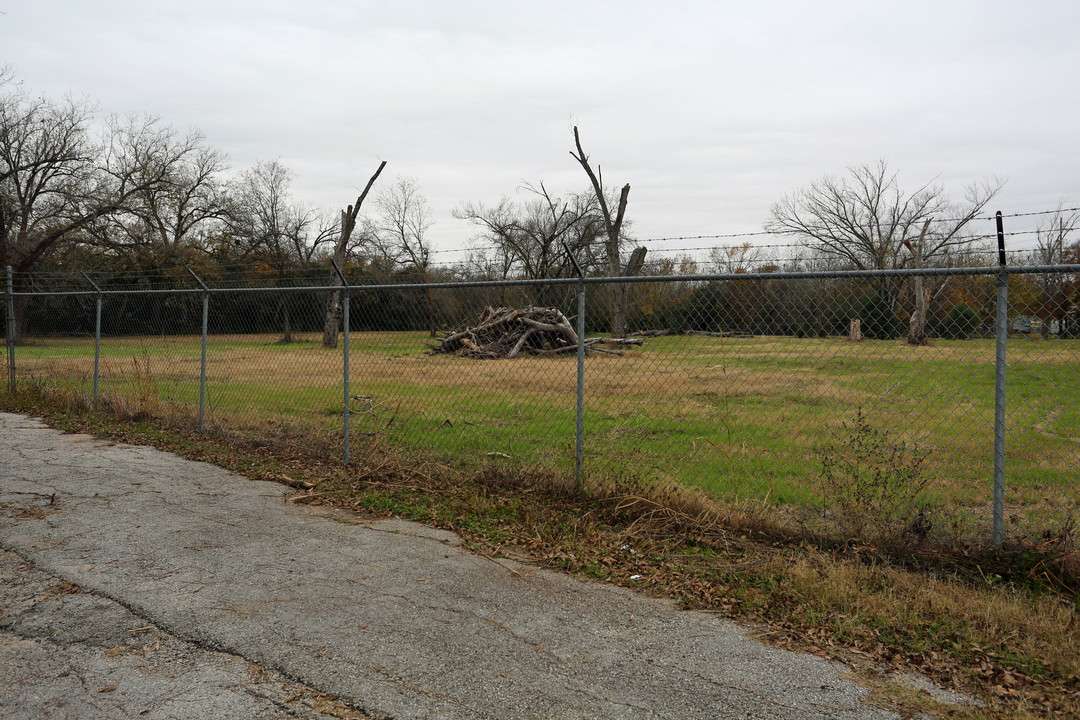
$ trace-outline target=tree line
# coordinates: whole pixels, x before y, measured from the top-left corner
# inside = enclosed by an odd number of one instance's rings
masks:
[[[313,208],[296,201],[291,194],[292,173],[279,160],[259,161],[252,167],[230,174],[224,152],[210,146],[199,132],[183,134],[154,116],[111,117],[99,120],[90,100],[69,96],[59,100],[29,94],[8,68],[0,71],[0,266],[13,268],[17,292],[25,291],[34,273],[64,271],[139,272],[149,280],[187,266],[215,277],[226,268],[246,265],[268,282],[283,282],[294,269],[322,265],[333,284],[350,265],[386,281],[407,273],[431,280],[430,210],[416,179],[401,176],[375,190],[373,212],[361,214],[361,207],[386,164],[381,164],[356,202],[337,213]],[[579,253],[578,262],[587,269],[601,266],[612,275],[639,270],[645,250],[639,249],[623,262],[629,184],[622,187],[617,204],[610,205],[601,172],[593,167],[574,128],[572,157],[586,171],[591,187],[585,192],[555,198],[542,185],[530,188],[535,200],[518,203],[505,199],[494,206],[465,202],[456,214],[499,245],[499,253],[477,253],[475,260],[490,275],[546,278],[564,275],[570,265],[567,253]],[[340,315],[339,292],[328,300],[324,321],[324,344],[336,347]],[[615,287],[612,332],[625,334],[625,289]],[[285,339],[292,336],[288,302],[277,301]],[[429,331],[435,333],[434,297],[427,297]],[[22,299],[16,301],[17,330],[26,323]]]
[[[970,251],[984,243],[971,228],[1003,186],[996,178],[972,184],[956,202],[935,182],[906,191],[884,161],[854,167],[783,196],[773,206],[763,228],[771,234],[791,237],[803,250],[796,262],[773,261],[752,245],[715,249],[708,259],[648,257],[644,247],[635,247],[628,210],[630,185],[610,188],[584,149],[576,126],[569,152],[589,182],[582,191],[555,195],[541,182],[523,184],[523,195],[491,203],[464,200],[452,215],[474,227],[477,244],[463,265],[447,269],[432,262],[432,214],[417,179],[400,175],[386,182],[381,163],[356,201],[337,211],[312,207],[292,196],[293,172],[273,158],[233,172],[224,154],[197,132],[181,133],[155,116],[100,117],[89,100],[72,96],[59,99],[31,95],[7,69],[0,71],[0,265],[13,267],[17,292],[27,290],[35,277],[50,273],[96,272],[95,277],[137,277],[140,284],[166,283],[187,277],[187,266],[209,280],[288,286],[301,274],[337,286],[341,270],[352,284],[465,280],[554,279],[574,276],[691,275],[700,272],[742,273],[800,269],[881,269],[947,267],[970,262]],[[617,337],[641,328],[809,335],[836,334],[853,314],[863,316],[874,333],[923,345],[931,336],[956,335],[959,327],[986,327],[989,297],[979,279],[879,278],[859,283],[768,280],[650,284],[614,283],[591,293],[592,324]],[[295,329],[322,329],[324,346],[336,347],[341,318],[340,292],[328,291],[303,301],[289,294],[251,296],[243,315],[251,330],[272,328],[290,342]],[[387,329],[409,327],[435,334],[440,327],[461,322],[479,291],[428,291],[397,301],[367,299],[357,317],[385,314]],[[1040,333],[1075,334],[1080,310],[1080,281],[1074,276],[1015,277],[1014,305],[1038,320]],[[1080,260],[1080,246],[1074,235],[1079,215],[1062,210],[1040,227],[1029,262],[1068,263]],[[525,290],[502,291],[507,301],[572,308],[573,289],[542,282]],[[59,327],[65,320],[45,317],[18,298],[15,307],[17,335],[30,319]],[[180,311],[152,298],[140,309],[162,317]]]

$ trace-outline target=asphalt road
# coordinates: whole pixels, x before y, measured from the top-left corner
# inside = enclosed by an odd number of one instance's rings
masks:
[[[739,625],[628,591],[462,550],[453,535],[403,521],[332,517],[285,501],[283,488],[151,449],[60,433],[24,416],[0,415],[0,718],[255,718],[348,716],[349,708],[375,718],[898,718],[864,702],[867,692],[848,677],[846,667],[812,656],[775,649],[751,640]],[[327,703],[318,692],[337,697],[340,703]]]

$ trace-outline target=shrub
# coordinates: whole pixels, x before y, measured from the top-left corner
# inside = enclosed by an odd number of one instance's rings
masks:
[[[936,334],[941,337],[953,339],[968,339],[977,332],[980,324],[980,319],[977,311],[966,304],[961,302],[953,306],[938,328]]]
[[[845,535],[844,540],[854,539],[878,545],[914,540],[921,544],[932,528],[929,502],[924,498],[928,482],[922,471],[927,454],[916,445],[891,438],[887,430],[873,427],[860,408],[854,420],[843,424],[843,428],[834,439],[820,446],[817,451],[821,464],[821,489],[826,519],[831,520],[833,530]]]
[[[860,302],[858,310],[862,331],[865,337],[873,339],[893,339],[901,337],[905,331],[904,324],[891,307],[887,299],[876,293],[865,296]]]

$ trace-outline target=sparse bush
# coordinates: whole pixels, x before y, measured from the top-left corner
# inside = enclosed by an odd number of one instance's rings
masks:
[[[845,540],[852,539],[876,545],[894,545],[899,542],[921,544],[932,529],[931,508],[924,494],[929,481],[922,471],[927,454],[916,445],[892,438],[887,431],[873,426],[860,408],[854,420],[845,423],[835,439],[818,447],[817,451],[821,464],[821,490],[825,506],[823,510],[833,533],[840,532]]]

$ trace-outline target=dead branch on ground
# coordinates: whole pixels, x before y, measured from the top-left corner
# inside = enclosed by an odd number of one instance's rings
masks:
[[[522,355],[544,356],[575,352],[578,345],[578,336],[569,319],[559,309],[544,307],[528,307],[520,309],[486,307],[476,325],[452,332],[441,339],[438,345],[429,345],[431,354],[450,354],[460,357],[483,358],[512,358]],[[624,339],[588,338],[584,342],[587,351],[623,355],[622,351],[600,348],[599,343],[618,346],[641,345],[640,339]]]

